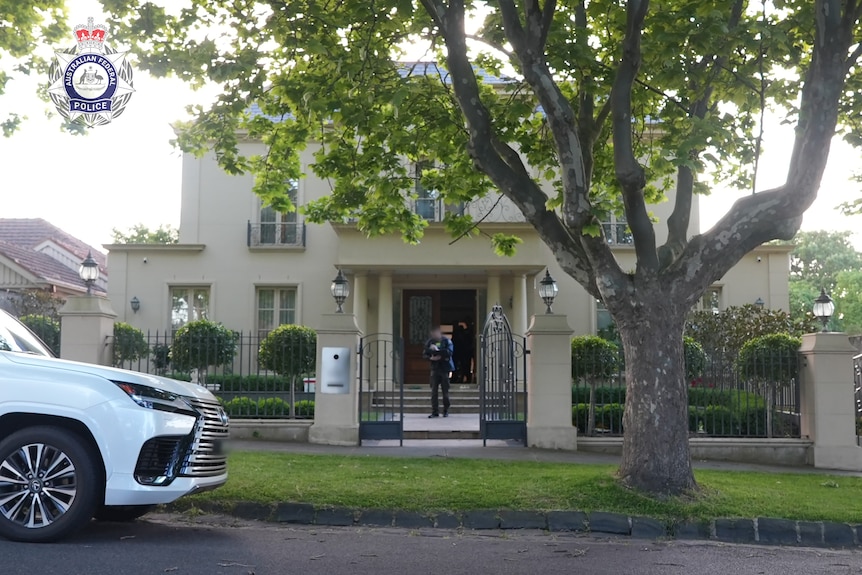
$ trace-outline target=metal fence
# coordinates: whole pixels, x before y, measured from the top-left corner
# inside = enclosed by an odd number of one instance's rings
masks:
[[[688,379],[689,432],[694,437],[800,437],[799,394],[798,377],[786,377],[798,372],[799,359],[796,353],[777,353],[760,359],[742,370],[735,359],[722,358],[722,354],[712,354],[707,351],[703,369]],[[611,375],[573,378],[572,396],[573,410],[573,424],[577,426],[580,434],[603,436],[622,436],[626,393],[624,359],[615,369],[597,372]]]
[[[60,347],[61,319],[58,314],[26,314],[18,316],[18,319],[25,325],[58,357],[60,356]]]
[[[854,371],[855,410],[856,417],[855,421],[856,425],[856,432],[857,436],[862,437],[862,354],[853,357]]]
[[[261,353],[262,334],[237,332],[233,341],[218,337],[198,338],[178,345],[173,334],[169,332],[150,332],[126,341],[117,332],[109,342],[115,367],[186,381],[194,381],[205,387],[218,397],[232,418],[314,419],[315,368],[316,346],[299,341],[294,345]]]

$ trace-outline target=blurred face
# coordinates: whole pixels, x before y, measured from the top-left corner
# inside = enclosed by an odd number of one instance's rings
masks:
[[[434,339],[439,339],[442,335],[442,333],[439,327],[435,328],[433,328],[430,333],[431,338]]]

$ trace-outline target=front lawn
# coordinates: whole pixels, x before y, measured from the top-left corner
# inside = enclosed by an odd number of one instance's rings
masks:
[[[660,502],[620,487],[613,478],[614,466],[491,460],[429,458],[425,459],[358,456],[345,456],[236,452],[229,457],[230,480],[222,489],[193,496],[190,500],[223,502],[248,501],[267,503],[286,501],[349,507],[399,509],[429,512],[475,509],[513,509],[609,511],[667,519],[707,519],[719,517],[776,517],[792,519],[855,522],[862,520],[862,478],[813,474],[793,474],[700,470],[695,473],[703,492],[694,497]]]

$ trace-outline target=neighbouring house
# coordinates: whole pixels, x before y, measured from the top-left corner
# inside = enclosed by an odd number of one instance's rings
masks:
[[[87,287],[78,274],[78,266],[90,252],[99,266],[100,275],[93,287],[94,293],[107,293],[107,264],[105,254],[41,218],[7,219],[0,218],[0,308],[12,310],[23,294],[29,291],[38,290],[49,293],[61,300],[70,295],[80,295],[87,292]]]
[[[364,334],[390,334],[404,338],[406,381],[427,381],[427,367],[421,359],[421,346],[432,324],[443,324],[447,330],[463,322],[475,337],[492,305],[501,304],[516,334],[526,333],[530,316],[545,311],[536,287],[547,268],[560,285],[554,312],[566,314],[576,333],[595,333],[610,326],[610,317],[604,307],[559,268],[550,251],[510,200],[491,195],[457,207],[443,205],[432,190],[423,189],[417,178],[415,197],[404,200],[430,223],[420,244],[410,246],[395,236],[368,238],[349,223],[317,225],[305,222],[301,214],[275,212],[252,193],[252,176],[225,174],[211,152],[200,158],[184,155],[179,244],[169,245],[106,245],[112,279],[108,293],[120,320],[149,331],[170,331],[200,317],[215,320],[234,330],[263,335],[284,322],[317,327],[320,316],[335,310],[328,286],[340,268],[350,280],[351,296],[344,309],[354,314]],[[789,246],[763,246],[752,252],[706,293],[702,306],[717,310],[733,305],[761,303],[770,308],[788,309]],[[454,243],[441,223],[447,210],[462,209],[483,222],[483,231],[514,233],[524,239],[514,257],[498,257],[484,238],[464,238]],[[330,187],[309,169],[316,147],[312,142],[301,156],[304,177],[292,183],[293,200],[299,205],[327,194]],[[605,233],[623,267],[635,267],[634,250],[625,220],[615,219],[604,223]],[[666,221],[672,209],[672,201],[649,207],[658,222]],[[263,143],[243,140],[239,150],[246,155],[265,154]],[[695,196],[690,230],[699,233],[698,202]],[[666,226],[656,225],[657,241],[665,240]]]

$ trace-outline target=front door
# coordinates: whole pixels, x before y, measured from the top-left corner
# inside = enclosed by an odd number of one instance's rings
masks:
[[[405,290],[403,296],[403,334],[405,354],[405,385],[412,386],[429,383],[429,366],[427,361],[423,359],[422,355],[424,344],[432,327],[440,325],[440,290]]]
[[[429,383],[429,363],[422,358],[423,347],[432,327],[440,326],[444,335],[452,340],[455,345],[455,357],[456,369],[454,383],[473,383],[475,379],[475,355],[477,290],[450,289],[448,290],[405,290],[403,294],[402,331],[405,348],[405,384],[412,386]]]

